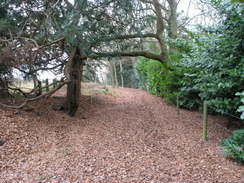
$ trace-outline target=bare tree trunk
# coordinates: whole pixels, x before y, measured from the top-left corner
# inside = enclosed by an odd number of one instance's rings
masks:
[[[8,84],[6,80],[5,82],[5,80],[0,78],[0,98],[7,98],[9,95],[8,90],[7,87],[8,89]]]
[[[111,61],[109,61],[109,67],[110,65],[109,69],[110,67],[111,79],[112,83],[111,83],[114,88],[115,86],[115,81],[114,70],[113,63],[112,65]]]
[[[168,55],[168,53],[167,47],[165,41],[162,37],[165,32],[165,25],[163,16],[160,3],[159,0],[152,0],[155,11],[157,18],[157,33],[156,31],[157,39],[158,39],[161,51],[160,55],[162,60],[163,60],[166,64],[169,58]]]
[[[36,96],[38,96],[42,95],[42,85],[41,81],[38,80],[37,83],[38,91],[37,89]]]
[[[170,9],[169,22],[169,37],[173,38],[173,39],[177,38],[177,25],[178,27],[177,22],[177,8],[178,4],[177,4],[176,0],[168,0],[169,5]]]
[[[46,92],[50,91],[49,90],[49,80],[47,79],[45,80],[46,88]]]
[[[70,82],[68,83],[67,90],[66,103],[67,111],[68,115],[73,116],[74,116],[79,106],[81,90],[81,75],[82,69],[81,67],[83,66],[82,62],[81,53],[79,49],[80,48],[75,48],[70,58],[68,66],[68,78]]]
[[[119,60],[120,67],[120,71],[121,83],[121,87],[123,88],[124,87],[124,83],[123,72],[123,68],[121,60]]]
[[[33,83],[35,89],[38,85],[38,82],[36,77],[33,76]]]
[[[34,84],[34,89],[36,89],[35,96],[39,96],[42,95],[42,85],[41,81],[39,81],[36,75],[34,75],[32,76]]]
[[[178,4],[176,0],[168,0],[169,5],[170,9],[169,19],[168,24],[169,22],[169,33],[168,33],[170,38],[175,39],[177,38],[178,25],[177,20],[177,8]],[[169,49],[174,53],[177,53],[177,49],[176,48],[171,46]]]
[[[116,67],[115,63],[113,62],[114,78],[115,80],[115,86],[118,87],[118,79]]]

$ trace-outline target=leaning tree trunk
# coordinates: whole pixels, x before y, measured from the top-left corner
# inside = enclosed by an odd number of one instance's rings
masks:
[[[78,47],[73,52],[70,58],[68,65],[68,78],[70,82],[68,83],[67,90],[66,103],[67,111],[68,115],[73,116],[74,116],[79,106],[81,90],[81,79],[82,65],[83,67],[81,53]]]

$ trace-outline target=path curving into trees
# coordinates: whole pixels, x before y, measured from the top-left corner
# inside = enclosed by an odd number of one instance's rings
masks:
[[[187,183],[196,182],[200,183],[207,182],[239,183],[244,182],[244,167],[225,159],[222,155],[222,150],[219,146],[219,140],[228,137],[230,133],[218,125],[223,119],[216,117],[210,117],[209,121],[210,125],[209,141],[205,142],[201,140],[202,135],[201,120],[197,112],[181,110],[178,117],[175,107],[165,103],[162,99],[140,90],[124,88],[111,89],[107,92],[95,92],[81,96],[81,106],[78,110],[76,117],[71,118],[62,112],[52,110],[52,105],[61,101],[63,92],[56,93],[58,97],[53,98],[46,102],[41,103],[38,109],[38,115],[35,111],[29,112],[20,112],[0,109],[0,138],[6,142],[0,149],[0,183],[15,182],[49,182],[56,183],[61,182],[65,183],[74,182],[120,182],[124,183],[133,182]]]

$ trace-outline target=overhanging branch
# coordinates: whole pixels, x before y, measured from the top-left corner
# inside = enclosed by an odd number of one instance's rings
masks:
[[[139,34],[123,35],[118,35],[106,37],[100,38],[102,39],[95,40],[90,44],[92,45],[96,44],[100,42],[104,42],[116,40],[124,40],[129,39],[144,38],[153,38],[157,39],[158,36],[156,34],[152,33],[148,33],[144,34]]]
[[[97,58],[108,57],[117,57],[122,56],[135,57],[142,56],[146,58],[151,59],[157,60],[163,63],[164,62],[166,62],[166,60],[163,60],[161,56],[159,55],[144,51],[135,51],[131,52],[114,52],[98,53],[94,53],[88,56],[88,58],[97,59]]]

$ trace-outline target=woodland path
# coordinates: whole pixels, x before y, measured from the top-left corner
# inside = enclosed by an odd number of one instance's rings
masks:
[[[175,107],[167,104],[161,99],[144,91],[126,88],[110,89],[113,94],[93,94],[91,105],[89,95],[83,95],[81,99],[81,106],[76,116],[72,119],[62,112],[51,110],[51,104],[60,102],[60,98],[53,98],[48,101],[37,104],[39,113],[8,111],[0,109],[0,138],[6,141],[4,145],[0,147],[0,183],[35,183],[39,182],[62,183],[84,183],[88,182],[115,183],[147,183],[244,183],[244,167],[222,157],[222,150],[219,146],[219,140],[229,136],[229,132],[217,125],[222,119],[218,117],[210,117],[209,121],[210,125],[209,142],[203,142],[201,138],[201,119],[198,113],[182,109],[178,117]],[[62,96],[62,92],[56,94]]]

